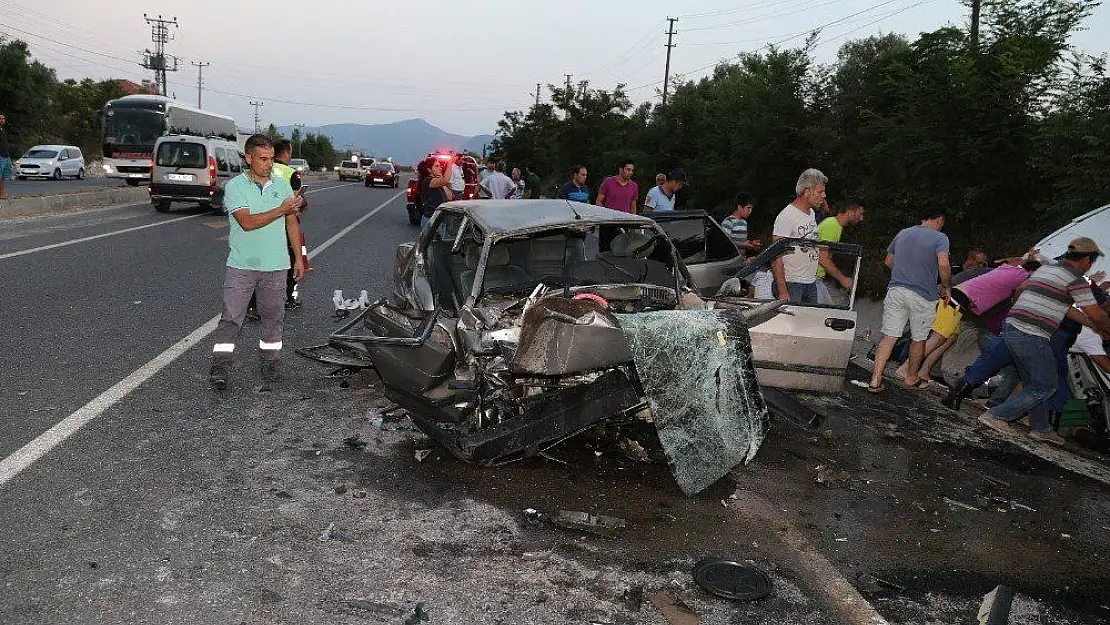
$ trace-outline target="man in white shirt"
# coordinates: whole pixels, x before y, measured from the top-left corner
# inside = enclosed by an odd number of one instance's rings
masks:
[[[645,212],[654,212],[673,211],[675,206],[676,193],[684,187],[686,182],[686,176],[684,170],[677,168],[669,173],[663,183],[649,190],[644,202]]]
[[[450,187],[453,195],[453,199],[465,199],[465,181],[463,171],[456,158],[455,162],[452,166],[450,181]]]
[[[817,239],[817,224],[813,210],[825,203],[827,177],[819,170],[811,168],[803,171],[796,184],[796,199],[780,212],[774,223],[772,241],[784,238]],[[816,281],[820,255],[819,249],[816,245],[812,247],[795,247],[794,251],[779,257],[772,262],[772,271],[774,278],[774,296],[780,300],[818,304],[819,298]]]
[[[489,194],[491,199],[499,200],[511,198],[517,187],[516,183],[508,176],[504,173],[505,165],[503,161],[498,161],[495,166],[495,171],[489,176],[481,182],[481,187]]]

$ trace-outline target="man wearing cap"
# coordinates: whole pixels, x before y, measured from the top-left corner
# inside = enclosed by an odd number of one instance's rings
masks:
[[[645,199],[645,212],[654,212],[673,211],[675,207],[676,192],[683,188],[686,182],[686,175],[683,169],[676,168],[669,173],[663,183],[649,190]]]
[[[1030,439],[1063,445],[1064,441],[1052,428],[1045,405],[1055,394],[1059,379],[1051,339],[1073,305],[1081,310],[1099,333],[1110,334],[1110,318],[1097,303],[1084,275],[1102,253],[1095,241],[1085,236],[1071,241],[1066,253],[1056,259],[1060,262],[1043,266],[1032,274],[1007,317],[1001,336],[1012,356],[1023,386],[1022,391],[978,417],[981,423],[1006,434],[1017,434],[1011,424],[1028,412],[1030,419]]]

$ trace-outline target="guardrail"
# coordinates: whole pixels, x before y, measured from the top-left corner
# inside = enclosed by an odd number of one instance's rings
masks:
[[[91,208],[149,202],[149,193],[146,185],[138,187],[111,187],[48,195],[23,196],[0,199],[0,219],[14,217],[32,216]]]

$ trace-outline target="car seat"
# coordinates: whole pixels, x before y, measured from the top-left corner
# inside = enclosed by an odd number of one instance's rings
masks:
[[[483,289],[487,290],[494,288],[530,284],[531,278],[525,270],[519,266],[510,263],[510,256],[508,248],[502,245],[496,245],[491,249],[486,267]],[[466,263],[467,269],[461,273],[460,278],[464,293],[471,293],[477,269],[480,258],[481,248],[477,246],[471,246],[466,249]]]

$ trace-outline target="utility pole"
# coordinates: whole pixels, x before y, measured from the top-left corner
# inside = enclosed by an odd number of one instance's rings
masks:
[[[668,38],[666,46],[667,50],[666,56],[665,75],[662,93],[662,104],[666,104],[669,85],[671,51],[675,46],[672,41],[675,33],[674,25],[678,18],[667,17],[669,24],[667,34]]]
[[[565,83],[568,94],[570,93],[572,88],[571,85],[571,81],[572,75],[570,74],[565,74],[566,79],[566,83]]]
[[[586,93],[588,85],[588,81],[584,80],[579,81],[579,97],[584,97]]]
[[[972,0],[972,9],[970,29],[970,37],[972,50],[977,52],[979,43],[979,26],[980,18],[981,0]]]
[[[254,130],[255,134],[261,133],[261,128],[260,123],[261,119],[259,111],[259,107],[264,106],[264,103],[261,101],[256,101],[251,100],[250,103],[254,108]]]
[[[176,16],[168,20],[159,15],[155,18],[150,18],[145,12],[143,16],[147,23],[151,25],[152,40],[155,45],[155,51],[145,50],[144,60],[141,66],[154,71],[156,82],[162,95],[167,95],[167,71],[178,71],[178,59],[174,56],[172,69],[168,66],[164,45],[174,38],[170,33],[169,26],[178,27]]]
[[[538,107],[540,103],[541,91],[541,83],[536,83],[535,100],[535,105]]]
[[[210,62],[191,62],[192,65],[198,67],[197,92],[197,103],[198,109],[202,107],[202,98],[203,76],[202,77],[203,68],[209,66]]]

